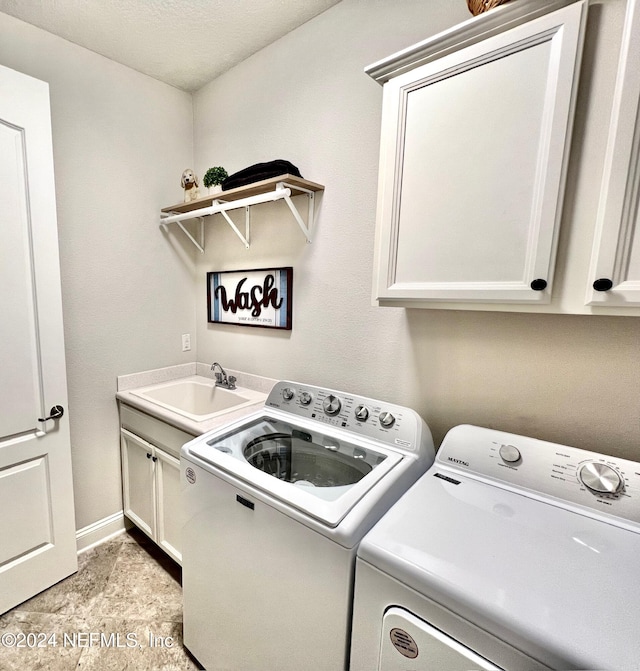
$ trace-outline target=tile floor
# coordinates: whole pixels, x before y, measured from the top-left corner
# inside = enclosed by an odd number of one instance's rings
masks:
[[[0,670],[5,671],[89,671],[189,671],[203,668],[182,647],[182,600],[180,568],[140,532],[134,529],[80,555],[78,572],[0,617],[0,641],[2,634],[46,634],[48,639],[43,647],[0,647]],[[42,637],[32,637],[31,642],[45,643]]]

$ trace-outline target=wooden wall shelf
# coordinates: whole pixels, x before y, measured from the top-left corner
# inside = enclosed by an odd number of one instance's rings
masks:
[[[220,213],[245,246],[249,249],[250,215],[250,206],[283,199],[291,211],[308,242],[311,242],[311,234],[314,218],[314,207],[315,193],[324,190],[324,186],[289,174],[283,175],[264,180],[185,203],[181,203],[161,209],[161,226],[165,227],[175,222],[198,249],[202,253],[204,253],[204,217]],[[245,234],[243,235],[228,215],[228,211],[245,207]],[[308,199],[308,215],[306,224],[290,198],[304,194]],[[200,218],[200,242],[196,240],[183,225],[182,220]]]

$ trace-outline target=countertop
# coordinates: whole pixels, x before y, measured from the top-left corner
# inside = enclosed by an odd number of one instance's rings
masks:
[[[236,385],[240,391],[244,388],[259,393],[259,400],[237,410],[231,410],[217,417],[201,421],[194,421],[132,393],[135,389],[188,377],[195,375],[214,380],[209,364],[191,363],[146,371],[118,377],[116,397],[119,402],[125,404],[194,436],[197,436],[253,413],[263,406],[269,392],[277,380],[230,369],[225,369],[229,375],[234,375],[237,379]]]

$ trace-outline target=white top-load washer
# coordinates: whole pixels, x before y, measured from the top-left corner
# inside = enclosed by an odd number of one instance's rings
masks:
[[[275,385],[260,411],[197,438],[183,446],[181,456],[182,499],[185,519],[183,542],[184,644],[209,671],[301,671],[343,671],[347,669],[355,560],[358,542],[383,514],[433,463],[434,453],[430,431],[422,419],[410,409],[372,399],[283,380]]]
[[[351,659],[351,671],[385,671],[499,669],[518,671],[541,669],[598,669],[612,671],[640,670],[640,463],[479,427],[461,426],[449,431],[430,470],[411,488],[360,543],[357,560]]]

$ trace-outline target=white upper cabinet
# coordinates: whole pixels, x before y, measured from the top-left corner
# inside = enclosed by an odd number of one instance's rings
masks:
[[[640,306],[640,56],[640,0],[629,0],[628,4],[606,157],[603,182],[587,290],[586,303],[593,306]]]
[[[526,2],[507,4],[367,68],[367,73],[384,85],[373,298],[380,304],[438,307],[438,303],[545,304],[551,301],[555,260],[577,80],[586,14],[586,1]]]

